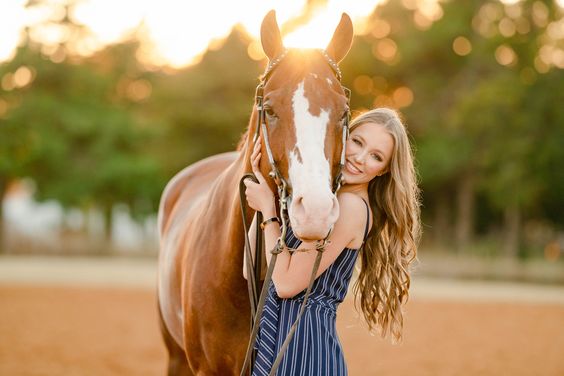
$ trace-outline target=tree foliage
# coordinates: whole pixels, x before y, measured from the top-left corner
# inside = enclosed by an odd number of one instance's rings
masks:
[[[447,213],[450,221],[459,222],[461,209],[477,212],[466,224],[481,235],[499,227],[507,207],[522,215],[521,229],[528,220],[540,220],[561,231],[564,224],[564,169],[560,168],[564,157],[564,70],[545,62],[550,53],[563,54],[562,35],[557,33],[564,12],[554,1],[526,0],[509,5],[493,0],[465,2],[438,1],[434,13],[417,6],[417,1],[389,1],[376,8],[369,18],[364,35],[356,35],[352,50],[342,64],[345,84],[353,89],[352,106],[358,110],[384,105],[400,108],[413,140],[424,198],[424,218],[430,235],[444,230],[432,222],[439,211]],[[139,217],[156,210],[161,191],[168,180],[183,167],[211,154],[232,150],[246,127],[253,102],[254,89],[263,64],[251,60],[246,53],[251,39],[237,27],[221,45],[207,51],[199,64],[180,70],[153,70],[142,65],[135,59],[140,43],[134,40],[110,46],[90,57],[69,56],[55,63],[28,39],[12,61],[0,65],[0,77],[4,82],[23,66],[34,74],[29,84],[0,91],[0,144],[0,191],[9,180],[30,176],[37,182],[40,199],[54,198],[67,207],[97,205],[108,208],[119,202],[128,204]],[[459,204],[475,196],[477,207]],[[59,22],[70,23],[68,17]]]

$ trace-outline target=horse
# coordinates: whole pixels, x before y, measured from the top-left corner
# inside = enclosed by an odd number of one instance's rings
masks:
[[[338,201],[330,185],[338,174],[344,146],[341,134],[345,115],[349,113],[347,96],[340,82],[340,72],[337,65],[349,51],[353,36],[352,21],[344,12],[326,50],[285,49],[274,11],[270,11],[261,23],[261,44],[270,65],[262,78],[263,86],[262,115],[254,105],[248,127],[235,151],[209,157],[183,169],[168,182],[161,197],[158,214],[159,251],[157,291],[159,322],[163,338],[168,351],[168,375],[235,375],[241,373],[250,332],[250,306],[246,283],[242,273],[245,238],[238,191],[239,181],[243,175],[251,172],[250,156],[253,149],[253,137],[259,116],[264,117],[270,143],[268,151],[262,136],[262,156],[269,151],[288,187],[291,199],[288,214],[294,233],[303,240],[321,240],[333,226],[339,215]],[[270,166],[264,157],[259,168],[266,177]],[[249,223],[255,213],[250,210],[245,219]],[[272,190],[276,192],[276,184],[269,180]]]

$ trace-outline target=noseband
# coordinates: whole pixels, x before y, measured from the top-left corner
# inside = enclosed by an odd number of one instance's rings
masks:
[[[254,358],[253,348],[258,331],[262,311],[266,297],[267,287],[270,281],[276,260],[278,254],[285,250],[294,251],[304,251],[317,250],[317,255],[308,286],[297,318],[293,324],[273,364],[270,375],[274,375],[288,345],[293,336],[299,321],[305,310],[306,305],[321,260],[321,256],[328,243],[333,226],[329,231],[324,239],[316,241],[315,249],[303,249],[289,248],[285,242],[289,219],[288,210],[288,185],[278,168],[270,146],[263,102],[265,85],[274,70],[287,54],[289,50],[285,50],[275,59],[270,61],[256,89],[255,100],[257,111],[257,122],[253,140],[253,144],[258,140],[261,130],[271,170],[269,174],[276,184],[279,198],[281,225],[281,233],[274,248],[270,251],[272,256],[259,298],[257,303],[257,292],[260,281],[262,237],[261,231],[257,230],[257,236],[255,242],[255,266],[252,265],[251,253],[248,236],[248,227],[246,223],[245,205],[243,197],[245,187],[243,183],[245,179],[249,178],[257,182],[256,177],[252,174],[247,174],[242,177],[239,185],[245,242],[245,251],[247,255],[247,278],[251,308],[251,326],[252,330],[241,374],[243,376],[247,370],[251,371],[250,364]],[[347,112],[343,120],[342,141],[342,148],[338,172],[333,181],[332,190],[334,194],[340,189],[343,179],[342,171],[345,163],[345,145],[349,131],[350,109],[349,111],[350,90],[341,84],[343,90],[347,98]],[[342,77],[341,71],[337,64],[325,51],[320,50],[340,84]],[[257,224],[263,220],[260,211],[257,215]]]

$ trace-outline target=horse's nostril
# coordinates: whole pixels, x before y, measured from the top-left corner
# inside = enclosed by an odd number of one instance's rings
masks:
[[[291,206],[293,212],[293,216],[306,219],[306,217],[310,219],[317,218],[320,220],[326,220],[334,223],[339,212],[339,206],[337,198],[334,196],[330,198],[321,199],[317,197],[298,196],[293,198]]]
[[[294,198],[292,201],[294,212],[294,213],[296,216],[300,216],[305,214],[305,209],[303,201],[303,196],[301,196]]]

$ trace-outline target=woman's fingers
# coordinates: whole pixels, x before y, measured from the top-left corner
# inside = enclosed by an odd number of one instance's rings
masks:
[[[266,181],[260,170],[257,165],[257,167],[255,168],[253,168],[253,172],[257,179],[260,185],[261,184],[266,184]]]
[[[260,149],[261,151],[260,137],[255,144],[252,155],[251,156],[251,165],[253,172],[257,178],[260,184],[261,183],[266,182],[261,172],[260,171],[260,166],[259,168],[261,156],[262,155]]]
[[[261,139],[259,136],[255,142],[255,144],[253,146],[253,154],[254,154],[258,151],[260,151],[261,147]]]
[[[260,189],[261,191],[260,185],[249,179],[244,179],[244,183],[246,187],[245,192],[247,202],[250,207],[255,210],[261,211],[261,196]]]
[[[259,137],[253,148],[250,160],[252,171],[257,178],[258,184],[251,180],[247,179],[244,182],[246,188],[245,192],[248,204],[252,209],[260,211],[268,206],[271,206],[272,199],[274,198],[272,192],[260,170],[261,148],[260,138]]]
[[[260,139],[258,139],[255,144],[251,155],[251,163],[254,165],[256,161],[257,157],[260,153]]]
[[[258,155],[254,156],[251,160],[251,165],[254,173],[255,172],[260,171],[260,169],[259,167],[261,154],[259,153]]]

